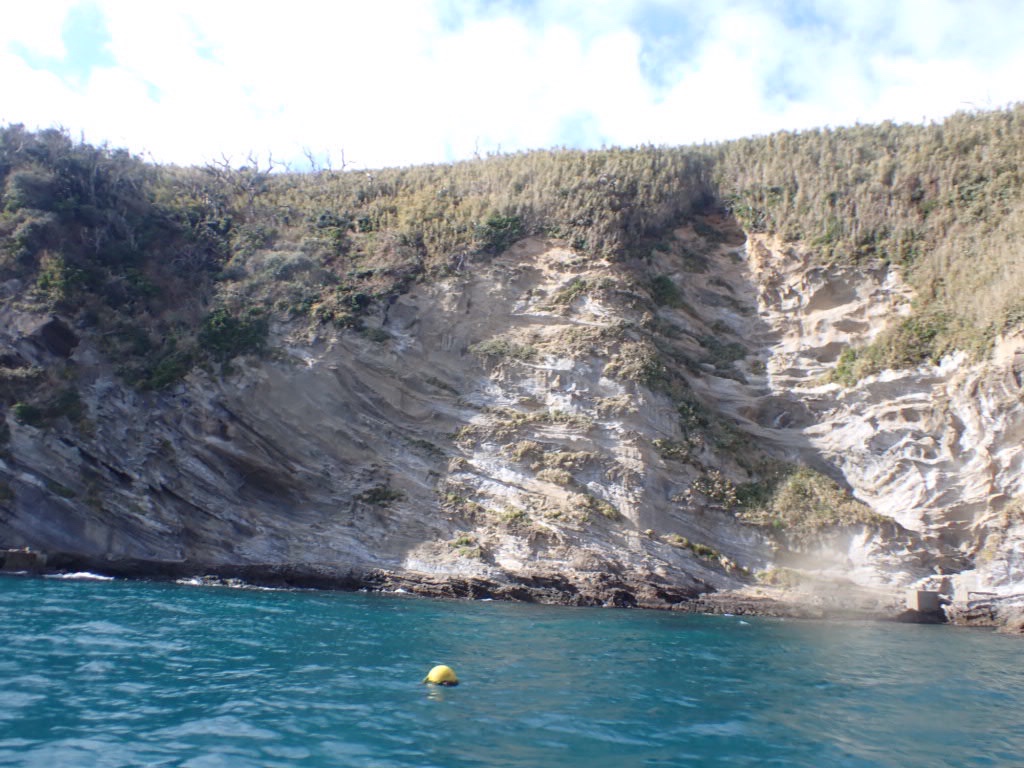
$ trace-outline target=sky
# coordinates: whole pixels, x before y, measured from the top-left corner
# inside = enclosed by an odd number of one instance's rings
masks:
[[[198,165],[222,158],[241,165],[249,154],[299,170],[310,165],[363,168],[451,161],[492,153],[540,148],[691,144],[791,130],[889,120],[920,123],[939,119],[956,111],[1004,107],[1024,99],[1024,2],[1011,0],[320,0],[141,2],[137,0],[39,0],[5,4],[0,34],[0,123],[63,128],[90,142],[125,148],[160,162]]]

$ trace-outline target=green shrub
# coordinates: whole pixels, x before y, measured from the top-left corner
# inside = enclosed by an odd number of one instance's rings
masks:
[[[11,172],[7,179],[3,200],[5,209],[12,212],[25,208],[50,211],[58,200],[58,181],[53,174],[36,168],[27,168]]]
[[[694,554],[704,559],[717,559],[720,557],[720,553],[713,548],[705,544],[690,542],[689,547]]]
[[[685,433],[696,432],[702,432],[710,429],[712,425],[707,409],[698,401],[692,398],[687,398],[677,404],[677,408],[680,418],[679,422],[681,428]]]
[[[380,506],[387,506],[396,501],[400,501],[406,498],[405,493],[386,484],[380,484],[362,492],[355,497],[357,501]]]
[[[1014,268],[1024,227],[1024,179],[1019,170],[1024,162],[1024,104],[1002,110],[958,113],[937,124],[915,125],[880,124],[784,133],[723,143],[714,148],[714,173],[721,198],[749,232],[770,232],[789,242],[802,243],[816,263],[897,264],[919,298],[913,312],[920,319],[894,331],[881,347],[865,353],[860,369],[869,372],[888,367],[901,368],[939,357],[953,347],[975,354],[986,352],[1024,289],[1024,272]],[[935,334],[935,316],[945,314],[949,322]],[[863,374],[844,371],[839,378],[848,381]]]
[[[652,298],[658,306],[678,307],[682,305],[682,296],[674,281],[669,277],[664,275],[660,275],[653,278],[651,281],[650,287]]]
[[[89,280],[85,271],[67,262],[64,258],[55,257],[44,263],[37,277],[36,287],[54,302],[69,300],[76,289],[86,286]]]
[[[689,441],[682,442],[658,438],[651,443],[662,457],[684,461],[690,458],[693,451],[693,447]]]
[[[656,388],[666,376],[666,369],[657,349],[650,341],[645,339],[641,341],[623,341],[604,367],[604,375],[610,378],[637,382],[651,388]]]
[[[544,468],[537,472],[537,478],[540,480],[563,486],[569,485],[574,481],[571,473],[563,469],[553,468]]]
[[[551,299],[552,303],[559,305],[570,305],[579,297],[585,295],[591,286],[588,280],[579,277],[575,277],[563,287],[558,290]]]
[[[194,363],[194,356],[190,350],[176,351],[160,358],[147,377],[140,382],[141,388],[151,390],[161,390],[179,382],[189,373]]]
[[[197,337],[199,349],[214,360],[225,363],[240,355],[260,353],[265,347],[269,329],[269,322],[259,311],[253,310],[235,316],[223,307],[211,313],[204,321]]]
[[[950,351],[950,318],[948,314],[934,310],[921,312],[903,319],[883,332],[870,344],[861,348],[848,347],[842,351],[836,365],[830,373],[830,379],[847,387],[851,387],[864,378],[887,369],[899,370],[914,367],[926,363],[938,363],[944,353]]]
[[[73,421],[81,419],[85,413],[85,407],[77,390],[69,387],[57,391],[45,404],[44,414],[47,419],[52,420],[65,417]]]
[[[721,560],[722,556],[720,552],[705,544],[694,542],[688,538],[672,532],[664,537],[666,542],[675,547],[689,550],[698,557],[708,560]]]
[[[4,250],[12,256],[19,266],[24,268],[36,263],[37,254],[59,231],[58,221],[57,217],[50,213],[42,214],[36,211],[29,212],[23,211],[13,219],[17,222],[8,242],[4,244]]]
[[[449,547],[453,549],[459,556],[471,559],[479,559],[483,558],[483,549],[475,537],[469,534],[464,533],[449,541]]]
[[[75,423],[80,422],[86,414],[85,406],[77,390],[72,387],[64,387],[50,392],[34,402],[19,402],[14,404],[11,409],[15,419],[19,423],[38,428],[50,426],[56,420],[66,418]]]
[[[716,336],[708,335],[703,335],[698,338],[700,343],[707,352],[711,363],[718,367],[728,366],[735,362],[744,358],[747,353],[745,348],[737,342],[724,342]]]
[[[479,249],[485,253],[494,254],[500,253],[505,250],[521,236],[523,230],[521,217],[514,215],[503,215],[493,212],[486,220],[476,226],[475,235]]]
[[[508,360],[531,361],[537,357],[537,350],[533,346],[521,344],[504,338],[492,338],[470,346],[468,351],[477,356],[489,360]]]
[[[738,503],[737,487],[717,469],[709,469],[691,483],[691,490],[700,493],[709,499],[729,508],[735,507]]]
[[[365,338],[376,343],[384,343],[390,340],[392,336],[390,333],[382,328],[374,327],[364,327],[361,332]]]
[[[12,412],[17,422],[21,424],[36,427],[43,427],[45,420],[43,410],[36,406],[31,404],[19,402],[12,405]]]
[[[578,511],[581,512],[584,518],[589,518],[591,513],[596,513],[609,520],[617,520],[622,517],[618,509],[610,503],[589,493],[581,493],[575,495],[574,499],[576,503]]]
[[[810,468],[800,466],[781,473],[766,486],[743,495],[745,507],[739,516],[748,522],[768,528],[771,532],[803,534],[837,526],[863,525],[878,526],[889,520],[874,512],[865,504],[855,499],[832,479]]]

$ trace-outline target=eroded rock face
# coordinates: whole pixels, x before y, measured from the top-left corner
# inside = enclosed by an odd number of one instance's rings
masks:
[[[585,260],[558,244],[527,240],[479,269],[406,293],[371,319],[375,334],[277,327],[273,359],[236,361],[234,375],[220,377],[197,371],[170,394],[138,394],[119,383],[92,340],[82,340],[72,355],[88,422],[35,427],[8,419],[12,435],[1,471],[11,497],[3,502],[0,539],[99,561],[155,563],[170,571],[284,564],[338,577],[387,569],[428,578],[475,579],[494,584],[554,582],[569,601],[670,604],[692,594],[742,584],[744,568],[764,566],[771,554],[764,537],[738,522],[730,511],[681,500],[694,478],[694,468],[659,454],[657,440],[682,444],[679,416],[673,401],[642,383],[651,334],[637,329],[649,312],[617,266]]]
[[[1024,518],[1012,501],[1020,493],[1024,423],[1015,343],[1007,340],[994,360],[973,366],[957,355],[936,366],[870,377],[849,390],[824,381],[845,346],[863,344],[909,308],[910,292],[891,268],[822,267],[801,253],[762,237],[745,240],[728,219],[677,229],[674,243],[639,267],[586,259],[556,242],[526,239],[502,255],[435,283],[417,286],[368,318],[369,333],[292,325],[274,328],[271,357],[236,360],[229,376],[196,371],[171,392],[142,394],[122,385],[94,339],[63,321],[5,313],[4,349],[45,366],[48,357],[70,360],[86,416],[36,427],[7,416],[10,437],[0,461],[0,545],[32,547],[129,572],[267,574],[318,583],[421,586],[426,593],[494,595],[567,602],[665,607],[702,592],[742,587],[754,572],[785,567],[826,583],[892,589],[944,574],[976,569],[974,589],[1021,590]],[[751,455],[808,465],[838,480],[891,524],[833,529],[788,542],[738,519],[728,489],[758,477]],[[64,330],[38,336],[55,322]]]
[[[758,300],[761,314],[778,333],[769,364],[770,386],[779,395],[798,399],[813,415],[813,422],[801,430],[815,453],[838,470],[859,499],[923,538],[934,560],[933,569],[945,574],[978,568],[971,581],[977,591],[1007,592],[1024,591],[1020,543],[1022,520],[1013,500],[1021,494],[1024,422],[1019,361],[1024,339],[1003,339],[991,360],[971,364],[963,353],[953,354],[937,364],[906,371],[887,371],[869,377],[849,389],[822,380],[844,346],[866,344],[892,320],[908,311],[911,295],[894,270],[885,266],[859,271],[844,267],[807,269],[804,256],[775,242],[755,237],[750,244],[752,279],[761,287]],[[900,570],[901,560],[898,551],[884,568]]]

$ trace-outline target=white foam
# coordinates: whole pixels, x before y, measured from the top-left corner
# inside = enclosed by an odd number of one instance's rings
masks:
[[[109,581],[114,580],[115,577],[102,575],[89,572],[72,572],[74,573],[52,574],[46,574],[45,578],[69,580],[80,580]]]
[[[295,591],[295,588],[283,587],[270,587],[250,584],[238,579],[232,578],[223,579],[208,576],[206,577],[191,577],[175,579],[174,583],[181,585],[203,587],[210,587],[251,590],[260,591]]]

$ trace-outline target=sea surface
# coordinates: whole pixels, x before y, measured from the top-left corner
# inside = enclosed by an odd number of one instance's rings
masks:
[[[873,623],[832,623],[658,613],[615,609],[574,609],[491,602],[442,602],[395,595],[263,590],[80,579],[0,577],[0,765],[46,768],[136,766],[243,767],[254,766],[531,766],[662,766],[911,767],[1024,766],[1024,639],[977,630]],[[463,683],[454,689],[425,686],[420,680],[437,662],[453,666]]]

